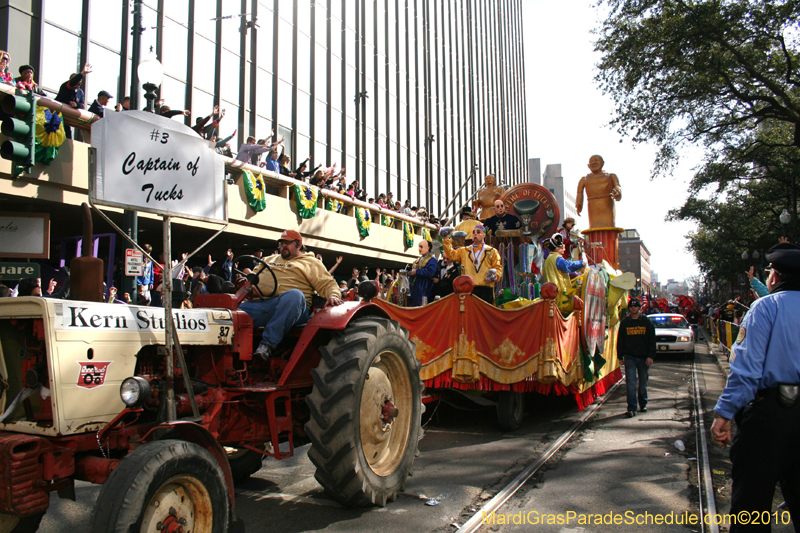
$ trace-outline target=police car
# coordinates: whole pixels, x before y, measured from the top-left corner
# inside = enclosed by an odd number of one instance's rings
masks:
[[[660,314],[647,315],[655,327],[656,343],[656,349],[658,353],[668,354],[669,353],[677,353],[684,354],[686,358],[692,358],[694,353],[694,333],[685,317],[679,314],[660,313]]]

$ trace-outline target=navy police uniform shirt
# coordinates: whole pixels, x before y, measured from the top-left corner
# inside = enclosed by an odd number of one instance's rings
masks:
[[[714,409],[715,412],[727,419],[732,419],[737,411],[751,402],[759,390],[777,387],[780,383],[793,384],[800,384],[800,304],[800,291],[782,291],[759,299],[752,305],[740,328],[738,337],[731,349],[730,363],[731,371],[725,388]]]

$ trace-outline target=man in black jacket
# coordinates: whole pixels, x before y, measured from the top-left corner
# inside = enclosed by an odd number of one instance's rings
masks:
[[[648,368],[653,362],[656,350],[655,329],[651,321],[641,313],[641,304],[638,299],[632,298],[628,306],[629,313],[620,324],[617,343],[617,358],[624,361],[627,385],[627,409],[626,416],[630,418],[637,415],[637,399],[640,412],[646,412],[648,399],[647,394]]]
[[[112,98],[111,94],[104,90],[103,90],[98,93],[97,99],[89,106],[89,111],[102,118],[104,117],[104,113],[105,107],[108,103],[111,98]]]
[[[70,106],[75,109],[85,109],[85,98],[83,90],[80,87],[85,75],[92,72],[91,64],[86,63],[80,73],[75,73],[65,82],[60,86],[59,91],[54,100]],[[64,123],[64,127],[66,138],[72,139],[72,134],[71,127]]]

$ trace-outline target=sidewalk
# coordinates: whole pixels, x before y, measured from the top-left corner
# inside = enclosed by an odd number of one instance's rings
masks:
[[[624,416],[626,409],[626,388],[624,382],[575,440],[566,453],[561,452],[559,461],[537,478],[538,485],[515,497],[500,513],[511,516],[510,525],[499,525],[497,516],[491,530],[518,532],[535,530],[548,532],[585,531],[600,532],[637,531],[660,532],[686,530],[687,515],[697,515],[697,490],[691,483],[695,458],[694,438],[689,391],[691,384],[691,366],[689,362],[672,357],[657,360],[650,371],[648,412],[629,419]],[[714,375],[718,374],[712,360],[706,357],[702,364],[709,366]],[[686,450],[681,451],[674,445],[680,439]],[[689,529],[700,530],[699,524],[690,524]],[[598,514],[603,516],[601,524],[596,522]],[[513,517],[520,512],[519,519]],[[660,522],[665,518],[669,523]]]

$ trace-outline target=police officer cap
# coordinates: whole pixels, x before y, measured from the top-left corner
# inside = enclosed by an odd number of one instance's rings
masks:
[[[790,243],[778,243],[767,251],[766,258],[778,272],[789,273],[795,273],[800,274],[800,247]]]

